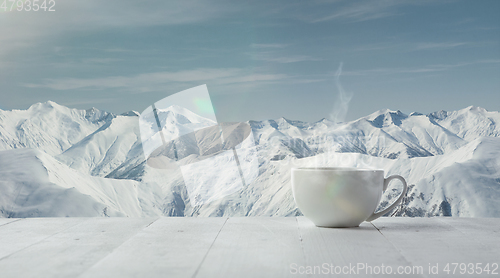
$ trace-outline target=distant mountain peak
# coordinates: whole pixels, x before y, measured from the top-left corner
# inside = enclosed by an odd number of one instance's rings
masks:
[[[449,114],[448,112],[444,110],[439,110],[441,111],[436,111],[428,114],[428,117],[431,118],[435,118],[441,120],[445,119]]]
[[[32,105],[27,110],[44,109],[63,108],[69,109],[67,107],[60,105],[57,103],[53,101],[48,100],[48,101],[36,103]]]
[[[376,111],[369,115],[364,117],[364,118],[369,120],[373,120],[381,115],[389,115],[393,114],[398,115],[406,115],[399,110],[383,109],[379,109],[381,110]]]
[[[115,117],[115,115],[109,112],[103,111],[98,109],[94,107],[91,108],[86,110],[85,111],[85,118],[90,121],[94,123],[105,121],[109,120]]]
[[[469,106],[462,110],[472,111],[470,112],[478,112],[483,113],[488,112],[487,110],[481,107],[472,105],[470,106]]]
[[[402,121],[407,118],[409,116],[405,114],[399,110],[396,111],[387,109],[383,109],[376,112],[364,118],[366,119],[370,122],[376,127],[381,127],[386,126],[392,124],[394,124],[398,126],[401,125]]]

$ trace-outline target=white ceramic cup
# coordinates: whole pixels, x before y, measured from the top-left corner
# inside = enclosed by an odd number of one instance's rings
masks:
[[[384,179],[384,170],[378,170],[355,168],[294,168],[292,171],[292,189],[294,198],[297,205],[304,215],[312,221],[316,226],[325,227],[356,227],[364,221],[372,221],[387,213],[397,206],[405,195],[407,190],[407,185],[405,179],[397,174]],[[404,187],[402,192],[398,199],[391,205],[387,208],[379,212],[374,213],[386,188],[392,179],[397,179],[401,181]]]

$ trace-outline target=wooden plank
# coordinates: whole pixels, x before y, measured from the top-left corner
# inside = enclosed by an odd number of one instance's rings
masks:
[[[81,277],[165,277],[192,277],[227,219],[223,218],[199,218],[167,217],[161,218],[116,249],[110,254],[84,273]]]
[[[359,227],[349,228],[320,228],[315,226],[311,221],[304,217],[297,217],[302,240],[302,244],[306,260],[307,267],[312,267],[312,274],[326,274],[345,277],[383,277],[383,273],[397,273],[399,267],[407,267],[412,268],[413,266],[373,225],[367,222],[363,222]],[[408,274],[404,277],[423,277],[421,274],[415,275]]]
[[[153,219],[129,218],[29,218],[0,224],[0,277],[74,277],[80,275],[86,277],[266,277],[302,276],[293,272],[319,271],[323,274],[327,268],[331,276],[334,271],[331,267],[362,263],[372,267],[372,276],[385,277],[374,273],[374,267],[391,266],[393,273],[398,266],[423,267],[424,277],[454,277],[443,272],[446,263],[491,263],[497,263],[500,256],[500,219],[456,218],[380,218],[371,223],[363,223],[360,228],[334,229],[316,227],[306,218],[271,218],[161,218],[149,226]],[[355,268],[360,274],[351,277],[366,277],[366,269]],[[438,275],[429,274],[429,265],[438,267]],[[460,275],[456,272],[461,277],[478,277],[477,273]],[[393,275],[395,277],[412,277],[412,275]]]
[[[419,265],[423,266],[427,277],[448,277],[454,273],[446,274],[445,269],[447,263],[452,272],[454,268],[452,263],[465,264],[474,263],[498,263],[499,253],[498,249],[490,248],[485,248],[476,240],[474,236],[468,235],[461,232],[453,226],[444,223],[438,219],[434,218],[381,218],[373,222],[385,237],[409,260],[415,265]],[[463,274],[455,272],[455,275],[460,275],[460,277],[478,277],[477,273],[469,274]],[[429,273],[429,267],[436,267],[437,274]],[[493,233],[487,235],[491,238],[494,237]]]
[[[292,217],[288,218],[277,218],[269,217],[249,218],[240,217],[229,219],[222,230],[195,277],[287,277],[291,275],[290,270],[290,265],[294,263],[300,265],[304,265],[304,257],[302,252],[296,219]]]
[[[0,218],[0,226],[7,225],[5,224],[11,223],[13,222],[22,220],[22,218]]]
[[[438,220],[453,227],[471,238],[481,244],[482,248],[490,248],[500,250],[500,218],[469,218],[447,217],[439,217]]]
[[[29,218],[19,221],[15,221],[0,227],[0,260],[18,251],[28,247],[52,236],[64,230],[88,220],[85,218]]]
[[[12,255],[0,260],[0,268],[2,278],[13,277],[75,277],[82,273],[100,260],[125,241],[134,235],[156,219],[136,218],[92,218],[87,221],[60,232],[42,241]]]
[[[472,240],[476,241],[481,248],[486,249],[500,250],[500,223],[500,219],[496,218],[471,218],[439,217],[441,218],[435,218],[444,223],[452,226],[459,231],[464,234]],[[500,251],[498,251],[499,253],[498,257],[500,257]]]

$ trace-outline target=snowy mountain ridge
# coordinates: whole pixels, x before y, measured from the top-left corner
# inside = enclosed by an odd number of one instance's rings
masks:
[[[425,115],[415,112],[407,115],[399,111],[381,110],[351,122],[335,123],[325,119],[312,123],[284,119],[257,121],[249,121],[257,145],[259,161],[259,175],[256,181],[236,193],[200,206],[192,206],[180,172],[150,168],[146,163],[142,147],[138,113],[133,111],[117,115],[93,108],[88,110],[70,109],[50,101],[33,105],[26,110],[0,111],[0,217],[61,216],[240,216],[251,215],[288,216],[300,214],[294,203],[290,186],[290,168],[298,166],[334,166],[379,168],[386,170],[386,175],[400,174],[408,180],[410,188],[402,206],[394,214],[405,216],[420,216],[443,215],[489,217],[500,217],[500,120],[500,113],[472,106],[456,111],[439,111]],[[184,108],[172,106],[158,111],[159,122],[174,136],[190,125],[209,125],[214,124]],[[385,204],[397,195],[397,185],[391,185],[381,204]],[[179,142],[189,147],[192,142]]]

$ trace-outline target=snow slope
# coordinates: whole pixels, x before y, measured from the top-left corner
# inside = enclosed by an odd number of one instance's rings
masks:
[[[56,156],[57,159],[76,170],[96,176],[106,176],[125,162],[138,156],[143,159],[142,149],[140,145],[140,134],[138,126],[138,116],[116,116],[108,121],[102,126],[60,154]]]
[[[95,177],[74,170],[59,162],[49,155],[36,149],[17,149],[0,151],[0,193],[0,216],[5,217],[54,217],[77,216],[154,216],[162,214],[160,209],[163,192],[155,185],[128,180],[118,180]]]
[[[70,109],[51,102],[34,105],[26,110],[0,111],[0,150],[0,190],[0,212],[2,217],[23,216],[137,216],[154,215],[187,216],[287,216],[301,214],[294,204],[290,186],[290,168],[297,166],[336,166],[381,168],[386,170],[386,175],[399,174],[407,178],[410,188],[404,203],[393,214],[405,216],[420,216],[443,215],[482,217],[500,217],[500,126],[500,113],[487,111],[473,106],[454,112],[439,111],[425,115],[417,113],[407,115],[399,111],[382,110],[357,120],[345,123],[334,123],[324,119],[314,123],[294,121],[283,118],[263,121],[249,121],[257,146],[259,162],[259,177],[236,193],[200,206],[192,206],[180,171],[150,168],[145,161],[137,112],[115,115],[95,109],[84,110]],[[161,124],[174,137],[195,126],[213,125],[213,123],[181,107],[173,106],[158,112]],[[176,141],[178,159],[187,163],[200,151],[195,142],[184,135]],[[383,206],[397,195],[399,186],[395,183],[383,198]],[[216,165],[208,165],[206,178],[209,183],[212,178],[209,173],[224,175],[224,169],[218,169]]]

